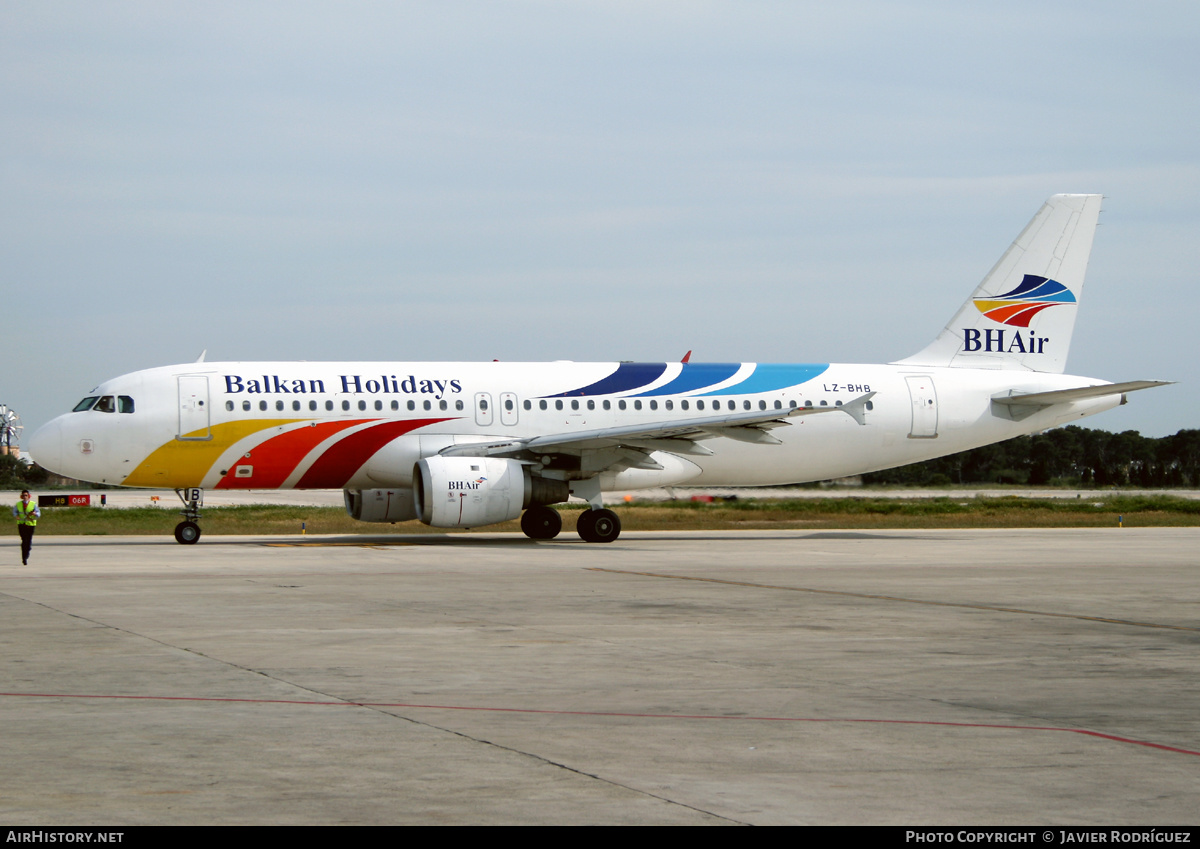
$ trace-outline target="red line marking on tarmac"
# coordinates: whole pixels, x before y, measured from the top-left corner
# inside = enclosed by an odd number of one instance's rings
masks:
[[[0,697],[48,698],[63,699],[97,699],[267,704],[335,707],[399,708],[546,715],[687,720],[710,720],[770,722],[888,724],[1073,733],[1123,743],[1200,757],[1200,751],[1193,750],[1084,729],[1049,726],[1038,726],[992,723],[976,723],[924,720],[753,716],[699,715],[606,711],[584,711],[408,703],[235,698],[231,697],[210,697],[0,692]]]

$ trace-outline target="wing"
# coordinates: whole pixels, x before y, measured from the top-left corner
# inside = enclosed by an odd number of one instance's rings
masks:
[[[769,434],[770,429],[790,425],[789,420],[796,417],[841,412],[849,415],[862,426],[867,405],[875,393],[871,392],[834,406],[807,406],[774,410],[740,412],[561,433],[532,437],[454,445],[442,451],[445,456],[496,456],[528,459],[541,455],[599,453],[610,455],[613,459],[589,470],[595,472],[615,467],[662,468],[648,456],[651,451],[665,451],[678,454],[711,455],[712,450],[701,444],[702,439],[725,438],[757,444],[780,444],[780,440]],[[615,452],[604,449],[624,449]]]

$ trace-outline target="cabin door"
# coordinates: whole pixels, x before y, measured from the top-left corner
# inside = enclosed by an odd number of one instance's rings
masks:
[[[937,438],[938,410],[936,392],[932,379],[928,376],[907,376],[906,380],[910,395],[912,414],[912,420],[909,438]]]
[[[208,383],[207,375],[187,375],[178,377],[178,400],[179,410],[177,440],[211,440]]]

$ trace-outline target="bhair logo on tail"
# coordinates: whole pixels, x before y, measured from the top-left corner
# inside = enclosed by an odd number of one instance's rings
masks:
[[[1033,317],[1052,306],[1077,303],[1076,298],[1067,287],[1057,281],[1027,273],[1018,287],[993,299],[974,299],[974,304],[984,316],[996,322],[1016,327],[1028,328]]]
[[[917,354],[895,364],[915,366],[1008,369],[1064,373],[1078,306],[1103,196],[1096,194],[1062,194],[1051,196],[933,342]]]

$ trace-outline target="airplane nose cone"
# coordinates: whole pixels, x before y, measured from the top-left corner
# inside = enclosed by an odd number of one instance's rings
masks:
[[[38,465],[44,469],[54,472],[60,472],[62,465],[62,424],[61,417],[53,420],[37,430],[28,441],[27,447],[30,454]]]

